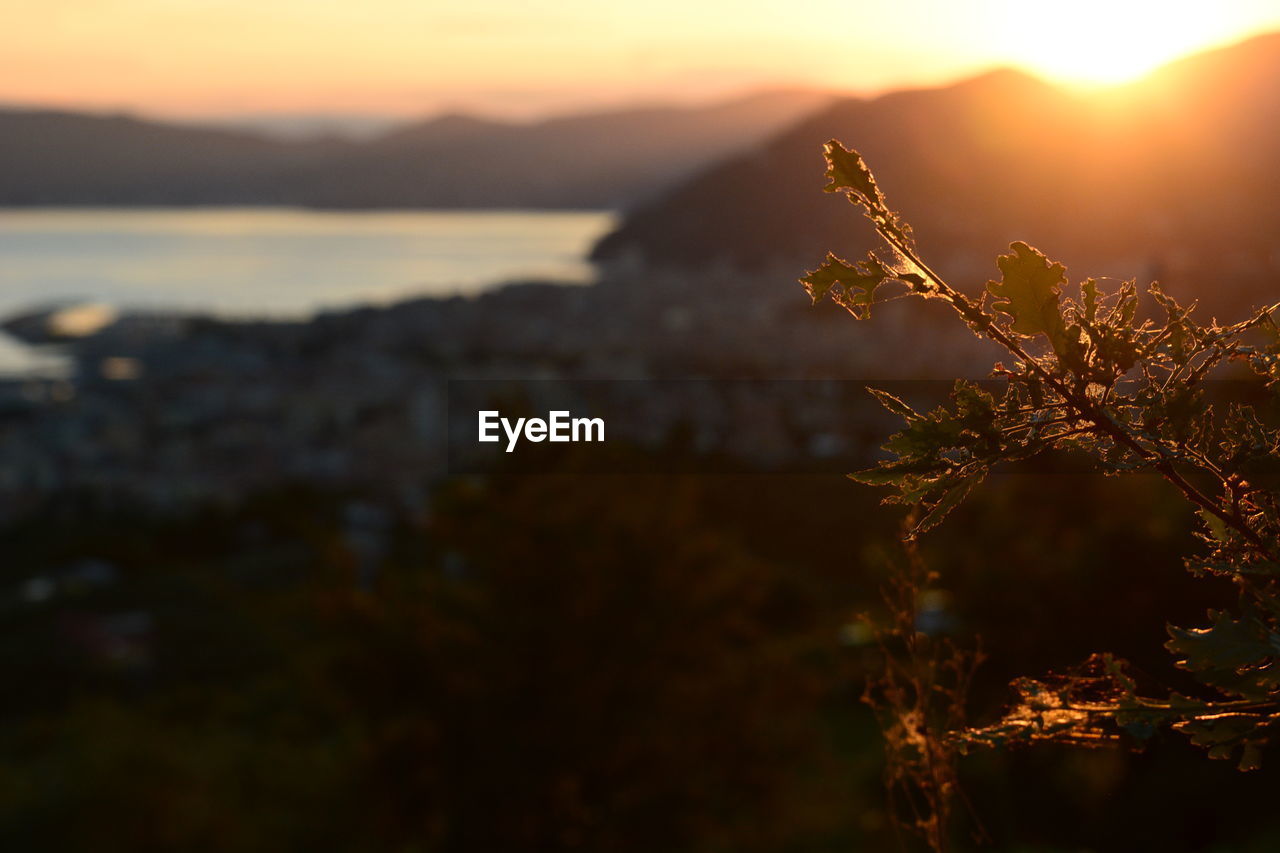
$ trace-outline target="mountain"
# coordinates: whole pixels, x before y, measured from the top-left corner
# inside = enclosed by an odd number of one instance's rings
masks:
[[[269,140],[249,133],[161,124],[124,116],[92,116],[63,112],[28,110],[0,110],[0,204],[15,205],[50,204],[165,204],[198,201],[205,203],[233,203],[251,198],[264,178],[300,158],[332,157],[338,147],[328,143],[298,145]]]
[[[352,113],[278,113],[268,112],[224,115],[215,119],[191,120],[191,124],[235,129],[287,141],[305,141],[320,138],[331,138],[362,141],[378,137],[401,125],[403,120],[389,115]]]
[[[1276,163],[1280,162],[1280,33],[1181,60],[1122,90],[1086,99],[1015,71],[998,71],[943,88],[892,93],[872,100],[844,99],[797,123],[762,146],[716,165],[636,209],[592,253],[596,260],[664,267],[802,268],[815,266],[829,248],[849,258],[877,245],[871,230],[843,198],[822,192],[821,145],[833,137],[862,152],[892,204],[915,226],[921,247],[942,271],[961,282],[980,282],[994,271],[993,257],[1013,239],[1025,239],[1082,273],[1159,278],[1187,291],[1197,282],[1231,279],[1256,295],[1273,286],[1280,273],[1280,196],[1276,192]]]
[[[846,99],[804,120],[764,146],[717,165],[630,214],[618,230],[597,245],[595,257],[606,260],[629,251],[641,253],[647,262],[675,266],[728,262],[743,267],[810,257],[828,247],[846,247],[858,223],[846,201],[823,192],[821,144],[834,136],[860,149],[892,200],[916,226],[926,247],[939,238],[954,243],[1003,239],[1003,224],[1024,214],[1045,215],[1047,206],[1029,209],[1021,200],[1054,184],[1045,166],[1070,159],[1083,112],[1070,97],[1028,76],[1012,71],[1000,71],[944,88],[896,92],[871,100]],[[983,216],[960,215],[969,206],[987,211]]]
[[[331,162],[305,161],[281,175],[289,197],[313,206],[521,207],[618,208],[643,200],[714,162],[752,146],[830,100],[827,96],[809,92],[776,92],[706,108],[653,108],[563,117],[530,124],[505,123],[452,114],[401,129],[347,151]]]
[[[290,140],[247,132],[166,124],[124,116],[98,116],[38,110],[0,110],[0,204],[281,204],[332,207],[616,207],[633,203],[717,160],[755,144],[831,100],[826,94],[780,90],[703,108],[649,108],[556,118],[528,124],[498,122],[457,115],[443,116],[361,141],[346,139]]]

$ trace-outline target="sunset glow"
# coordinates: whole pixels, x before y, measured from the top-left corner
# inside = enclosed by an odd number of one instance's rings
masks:
[[[1111,0],[1081,0],[1071,3],[1021,3],[1010,6],[999,27],[1004,55],[1015,64],[1067,83],[1102,84],[1128,82],[1161,65],[1238,33],[1248,11],[1241,8],[1239,18],[1234,19],[1230,8],[1201,4],[1118,2]]]
[[[830,0],[724,0],[695,4],[673,0],[607,3],[573,0],[536,4],[504,0],[479,0],[466,4],[380,0],[357,4],[307,0],[222,0],[60,0],[46,4],[0,0],[6,26],[0,30],[0,102],[196,116],[272,112],[407,115],[457,108],[515,117],[639,101],[698,101],[773,86],[800,86],[863,93],[910,85],[930,85],[997,66],[1015,65],[1060,82],[1097,84],[1129,79],[1180,55],[1280,27],[1280,6],[1270,0],[1231,0],[1210,4],[1087,0],[1070,4],[989,0],[947,4],[917,0],[855,4]]]

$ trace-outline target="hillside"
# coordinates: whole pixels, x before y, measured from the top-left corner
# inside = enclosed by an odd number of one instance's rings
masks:
[[[530,207],[607,208],[632,204],[715,161],[756,144],[830,100],[816,92],[780,91],[701,108],[640,109],[557,118],[529,124],[504,123],[463,116],[444,116],[386,133],[366,142],[332,140],[288,141],[245,132],[174,125],[121,116],[97,116],[37,110],[0,110],[0,205],[282,204],[333,207]]]
[[[57,204],[110,204],[233,203],[251,198],[267,174],[300,157],[331,157],[335,152],[333,144],[285,144],[248,133],[162,124],[125,116],[95,116],[39,110],[0,110],[0,205]]]
[[[993,256],[1012,239],[1026,239],[1080,271],[1160,278],[1180,288],[1198,280],[1230,278],[1253,295],[1274,284],[1280,262],[1280,202],[1274,191],[1274,164],[1280,156],[1280,33],[1184,59],[1124,89],[1089,99],[1073,96],[1019,72],[999,71],[943,88],[894,93],[872,100],[843,100],[802,121],[758,149],[717,165],[634,212],[594,249],[597,260],[686,268],[710,264],[752,268],[816,263],[828,248],[852,256],[875,244],[845,200],[822,193],[821,144],[835,136],[863,153],[893,203],[916,227],[922,245],[942,270],[964,282],[988,277]]]

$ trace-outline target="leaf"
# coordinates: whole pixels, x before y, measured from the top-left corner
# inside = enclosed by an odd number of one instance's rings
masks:
[[[1240,749],[1239,770],[1246,771],[1261,767],[1261,753],[1260,746],[1266,742],[1268,731],[1272,726],[1271,719],[1260,715],[1249,713],[1222,713],[1198,717],[1174,724],[1175,729],[1189,736],[1194,745],[1207,747],[1210,759],[1229,760]]]
[[[913,529],[913,535],[933,528],[984,479],[1003,451],[1000,429],[995,425],[998,414],[995,400],[989,393],[972,383],[957,381],[952,392],[954,412],[943,405],[925,414],[917,413],[895,396],[876,389],[868,389],[884,407],[907,420],[906,428],[892,436],[882,448],[897,457],[873,468],[850,474],[851,479],[868,485],[891,486],[897,490],[883,502],[920,506],[923,514]]]
[[[1138,303],[1136,285],[1136,281],[1132,280],[1125,282],[1120,288],[1117,305],[1108,318],[1108,322],[1114,326],[1128,326],[1132,324],[1136,315]]]
[[[823,264],[815,270],[808,272],[800,280],[815,304],[829,294],[835,302],[860,319],[864,319],[869,316],[877,288],[887,281],[896,278],[895,271],[887,267],[874,254],[869,253],[866,260],[851,264],[829,253]]]
[[[1261,768],[1261,748],[1256,742],[1250,741],[1243,744],[1241,752],[1241,757],[1238,763],[1238,769],[1245,772]]]
[[[1084,308],[1084,318],[1088,323],[1092,323],[1096,320],[1099,297],[1099,293],[1097,282],[1092,278],[1088,278],[1081,286]]]
[[[908,421],[920,417],[914,410],[898,397],[883,390],[869,387],[867,389],[885,409],[901,416]]]
[[[1168,625],[1170,639],[1165,646],[1170,652],[1181,657],[1177,664],[1181,667],[1194,672],[1214,670],[1237,671],[1244,667],[1261,665],[1280,653],[1280,639],[1271,633],[1256,619],[1248,617],[1238,621],[1224,611],[1210,611],[1211,627],[1190,630]]]
[[[961,380],[956,382],[951,394],[956,407],[954,412],[943,405],[925,414],[916,413],[895,397],[884,392],[871,391],[883,405],[901,415],[908,421],[907,427],[889,438],[882,448],[892,453],[900,460],[934,460],[950,468],[946,455],[949,450],[963,448],[980,455],[1000,449],[1001,433],[996,424],[998,413],[995,400],[989,393],[974,384]]]
[[[831,139],[824,146],[824,154],[828,165],[826,176],[830,182],[823,190],[830,193],[839,192],[856,194],[857,198],[853,199],[867,206],[869,210],[883,211],[885,207],[885,200],[872,175],[858,152],[847,149],[837,140]]]
[[[941,523],[949,513],[963,502],[977,485],[984,480],[988,472],[984,466],[971,473],[967,474],[945,490],[937,501],[931,504],[925,513],[912,529],[912,534],[916,535],[926,532]]]
[[[992,306],[1012,319],[1011,330],[1026,337],[1043,334],[1056,344],[1065,338],[1065,331],[1059,309],[1059,296],[1062,285],[1066,283],[1065,268],[1061,263],[1051,263],[1042,253],[1021,241],[1010,244],[1013,253],[1000,256],[997,261],[1003,279],[999,282],[988,282],[987,289],[996,299]]]
[[[1225,522],[1215,514],[1205,510],[1200,510],[1199,514],[1204,522],[1213,538],[1220,542],[1229,542],[1228,529]]]

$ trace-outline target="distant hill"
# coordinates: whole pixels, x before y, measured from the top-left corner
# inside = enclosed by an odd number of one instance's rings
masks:
[[[898,92],[871,100],[844,99],[810,116],[758,148],[721,163],[635,210],[594,249],[595,259],[670,267],[729,266],[750,269],[816,264],[828,248],[851,257],[874,245],[871,230],[843,198],[822,193],[821,144],[835,136],[863,154],[892,202],[916,227],[921,245],[942,270],[962,281],[982,281],[994,270],[993,258],[1011,239],[1024,239],[1067,262],[1075,273],[1149,276],[1190,287],[1193,282],[1248,281],[1247,292],[1280,294],[1280,172],[1280,33],[1181,60],[1124,89],[1089,99],[1073,96],[1017,71],[999,71],[943,88]]]
[[[124,116],[99,117],[64,112],[0,110],[0,204],[126,204],[231,203],[252,199],[272,173],[302,158],[321,157],[330,159],[339,152],[330,144],[291,145],[240,132],[167,125]]]
[[[292,141],[253,133],[167,124],[122,116],[107,117],[37,110],[0,110],[0,205],[284,204],[335,207],[517,207],[606,208],[634,204],[719,159],[755,145],[830,101],[830,96],[808,91],[776,91],[703,108],[649,108],[557,118],[529,124],[503,123],[462,116],[445,116],[359,141],[337,139]]]

